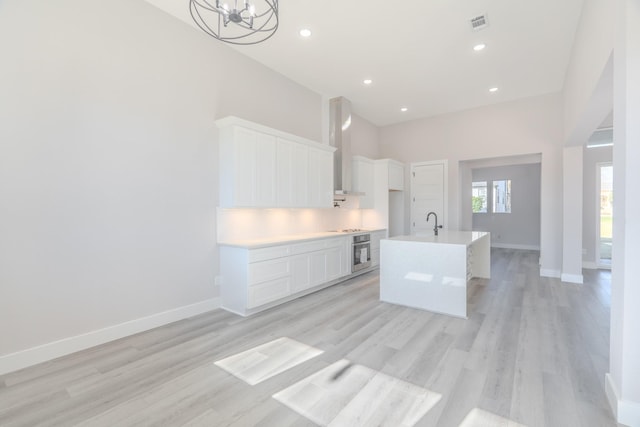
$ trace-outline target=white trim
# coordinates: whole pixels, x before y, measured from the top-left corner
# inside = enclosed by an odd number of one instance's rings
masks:
[[[608,401],[615,418],[618,423],[630,426],[636,426],[640,425],[640,403],[632,401],[620,400],[617,388],[610,374],[608,372],[605,376],[605,390]]]
[[[413,175],[415,168],[420,166],[439,165],[443,165],[443,213],[440,221],[440,225],[443,225],[443,228],[449,228],[449,222],[448,211],[449,213],[448,203],[449,183],[448,185],[449,178],[448,173],[448,159],[441,160],[427,161],[411,163],[410,168],[409,180],[410,184],[410,221],[409,228],[412,234],[415,233],[415,228],[413,224],[418,220],[414,216],[412,200],[415,198],[415,190],[413,182]]]
[[[592,261],[583,261],[582,266],[583,269],[597,269],[599,268],[597,264],[598,263],[596,263]]]
[[[518,244],[498,243],[491,243],[491,247],[496,248],[514,249],[525,250],[535,250],[539,251],[540,250],[540,246],[536,245],[526,245]]]
[[[540,268],[540,275],[541,277],[560,278],[561,274],[560,270],[548,269],[546,269]]]
[[[574,274],[562,273],[561,276],[561,281],[570,283],[583,284],[584,280],[583,275],[579,274]]]
[[[213,310],[220,307],[220,298],[214,298],[208,300],[158,313],[145,317],[129,321],[79,335],[66,338],[6,355],[0,356],[0,375],[34,365],[105,343],[164,325]]]

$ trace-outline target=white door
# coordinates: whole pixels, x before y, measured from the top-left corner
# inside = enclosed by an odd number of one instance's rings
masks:
[[[438,224],[446,227],[447,183],[447,160],[440,161],[416,163],[411,165],[411,227],[412,233],[421,232],[426,232],[434,228],[435,223],[433,215],[428,222],[426,221],[428,212],[436,212],[438,219]]]

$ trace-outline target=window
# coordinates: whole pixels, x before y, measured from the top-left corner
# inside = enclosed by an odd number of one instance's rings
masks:
[[[480,181],[478,182],[472,182],[472,209],[473,213],[487,213],[487,181]]]
[[[497,181],[493,181],[493,192],[492,196],[493,200],[493,213],[511,213],[511,180],[499,180]]]

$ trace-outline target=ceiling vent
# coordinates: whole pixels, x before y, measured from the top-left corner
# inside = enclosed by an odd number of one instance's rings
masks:
[[[472,31],[478,31],[488,27],[488,19],[487,14],[484,14],[471,18],[470,21]]]

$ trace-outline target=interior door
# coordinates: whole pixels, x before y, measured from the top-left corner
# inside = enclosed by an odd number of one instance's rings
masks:
[[[436,212],[438,219],[438,224],[446,227],[446,208],[447,202],[446,198],[447,184],[447,163],[445,159],[441,161],[416,163],[411,165],[411,226],[412,234],[433,230],[435,223],[433,216],[428,223],[426,220],[428,212]]]

